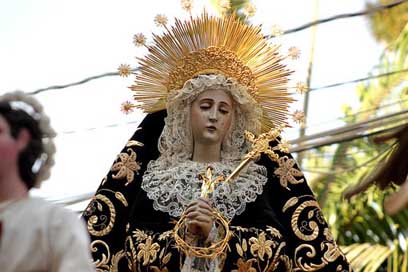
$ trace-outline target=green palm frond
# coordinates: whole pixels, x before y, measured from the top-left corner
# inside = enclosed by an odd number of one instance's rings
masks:
[[[378,269],[385,260],[391,256],[392,256],[393,250],[386,246],[376,244],[364,243],[362,244],[354,244],[341,248],[346,255],[349,262],[355,272],[363,271],[366,272],[373,272],[378,270]]]
[[[383,264],[386,260],[388,265],[386,268],[383,268],[383,271],[392,272],[398,272],[396,271],[407,272],[408,270],[408,251],[402,252],[398,250],[398,241],[395,241],[393,245],[389,246],[382,246],[384,245],[366,243],[360,244],[354,244],[347,246],[341,248],[346,255],[352,267],[355,272],[372,272],[379,271]],[[408,240],[405,240],[405,243],[408,243]]]

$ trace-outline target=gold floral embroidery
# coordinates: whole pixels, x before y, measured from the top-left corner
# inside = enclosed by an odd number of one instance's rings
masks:
[[[125,257],[126,253],[122,250],[118,251],[117,253],[113,255],[111,260],[110,254],[111,255],[109,247],[106,242],[105,242],[101,240],[96,240],[91,243],[91,251],[94,253],[100,253],[102,258],[101,259],[97,258],[93,263],[95,265],[96,271],[101,271],[118,272],[119,270],[118,265],[119,267],[119,261]],[[106,253],[107,254],[98,252],[99,251],[105,249],[106,249]],[[103,246],[98,246],[98,245],[102,245]]]
[[[132,229],[132,236],[127,236],[127,240],[126,244],[130,243],[127,247],[129,259],[132,261],[132,271],[144,271],[143,266],[149,271],[164,272],[168,272],[168,268],[166,267],[173,257],[175,258],[170,250],[173,246],[171,238],[173,230],[166,231],[161,233],[150,230]],[[157,241],[164,241],[162,243]]]
[[[107,180],[107,176],[105,176],[102,180],[101,185],[104,185],[105,184]]]
[[[84,212],[84,215],[88,217],[92,215],[95,211],[96,209],[95,205],[97,202],[95,201],[96,199],[94,195],[91,199],[91,200],[86,208]]]
[[[244,232],[248,232],[250,230],[248,228],[244,228],[244,227],[237,226],[236,229],[238,231]]]
[[[277,148],[280,152],[285,153],[289,153],[290,149],[290,145],[288,141],[286,140],[281,140],[281,141],[277,146]]]
[[[149,237],[144,231],[137,229],[134,232],[133,230],[133,235],[132,235],[135,239],[136,237],[136,241],[142,241],[146,240]]]
[[[160,246],[156,243],[152,243],[152,239],[150,236],[146,239],[145,243],[140,243],[137,248],[140,251],[137,253],[137,257],[138,261],[143,260],[143,266],[147,266],[146,265],[155,261],[157,256],[157,252],[160,250]]]
[[[272,255],[272,251],[271,246],[275,246],[273,241],[269,240],[266,239],[266,234],[263,232],[261,232],[258,237],[259,238],[251,237],[249,240],[251,253],[255,256],[258,256],[263,262],[264,260],[264,256],[266,253],[270,259]]]
[[[286,255],[280,255],[279,259],[284,263],[286,270],[287,271],[293,271],[292,269],[293,265],[292,264],[292,260]]]
[[[130,148],[126,151],[130,152],[130,155],[126,153],[122,153],[118,155],[118,157],[120,161],[115,163],[111,168],[111,171],[118,171],[118,173],[111,176],[115,179],[121,179],[126,178],[127,181],[125,185],[126,186],[134,180],[135,171],[137,173],[140,169],[140,165],[136,161],[137,156],[135,152]]]
[[[121,192],[115,192],[115,196],[118,200],[122,202],[122,204],[126,207],[128,207],[128,202],[127,202],[125,197],[124,196]]]
[[[270,226],[267,226],[266,231],[267,231],[273,236],[278,238],[282,238],[282,234],[277,229]]]
[[[119,261],[126,256],[126,254],[124,250],[120,250],[120,251],[116,253],[116,254],[112,256],[112,260],[111,263],[112,263],[111,267],[109,271],[112,272],[118,272],[119,270]]]
[[[138,141],[134,140],[129,140],[127,144],[126,143],[126,147],[130,147],[135,146],[143,147],[144,145],[144,144]],[[139,127],[138,127],[135,132],[140,130],[143,128]]]
[[[126,145],[126,147],[130,147],[135,146],[143,147],[144,145],[144,144],[138,141],[132,140],[130,140]]]
[[[303,244],[297,247],[295,251],[295,255],[296,267],[295,271],[315,271],[321,269],[325,267],[330,263],[334,262],[336,260],[341,256],[343,257],[343,260],[345,260],[345,257],[336,244],[332,243],[324,242],[321,246],[322,252],[325,247],[326,249],[323,255],[320,259],[321,263],[318,264],[314,263],[306,263],[307,259],[302,259],[305,257],[312,259],[317,255],[316,250],[312,245],[307,244]],[[302,250],[309,250],[303,254],[298,254]]]
[[[167,267],[165,267],[161,269],[160,269],[156,266],[151,266],[150,269],[154,272],[168,272],[168,271]]]
[[[323,233],[328,241],[334,241],[333,235],[332,234],[328,228],[325,228],[323,232]]]
[[[243,239],[242,242],[242,249],[245,253],[247,250],[247,243],[246,239]]]
[[[284,212],[289,208],[293,206],[298,203],[299,200],[298,197],[293,197],[288,200],[287,201],[283,207],[282,210],[282,212]]]
[[[267,270],[268,271],[274,271],[277,267],[279,263],[279,257],[281,253],[281,251],[286,245],[286,243],[285,242],[281,242],[278,247],[275,251],[275,255],[270,265]]]
[[[170,260],[172,255],[172,253],[170,252],[166,254],[162,260],[163,264],[167,264]]]
[[[232,272],[251,271],[261,271],[268,272],[275,271],[281,264],[287,268],[291,268],[291,262],[287,256],[287,261],[281,258],[284,254],[286,243],[279,240],[283,237],[279,230],[271,226],[267,226],[265,231],[255,228],[245,228],[234,226],[233,229],[240,230],[244,229],[247,233],[245,234],[241,231],[234,231],[234,237],[238,238],[233,244],[230,244],[230,251],[234,251],[237,258],[236,269]],[[287,271],[292,271],[291,269],[287,269]],[[243,237],[244,234],[246,238]]]
[[[323,256],[324,260],[325,260],[328,262],[334,262],[338,257],[343,256],[343,254],[340,250],[335,243],[326,243],[328,242],[324,243],[327,248],[327,249]]]
[[[237,262],[237,269],[232,270],[231,272],[255,272],[257,271],[253,266],[252,268],[253,263],[257,260],[253,259],[252,259],[245,261],[241,258],[239,258]]]
[[[340,264],[339,264],[336,269],[336,272],[352,272],[352,270],[351,266],[345,267],[343,270],[343,266]]]
[[[168,230],[170,231],[163,232],[163,233],[159,235],[158,240],[161,241],[166,239],[167,238],[172,236],[173,232],[173,230]]]
[[[295,257],[294,255],[295,263],[295,267],[296,267],[295,271],[315,271],[323,268],[327,265],[326,261],[319,264],[311,263],[306,263],[307,259],[305,258],[308,258],[313,259],[316,255],[316,250],[312,245],[306,244],[302,244],[295,249]],[[304,254],[299,254],[300,251],[306,251]]]
[[[131,261],[132,271],[136,271],[136,264],[137,254],[134,243],[133,242],[131,237],[129,236],[127,236],[125,241],[126,249],[127,253],[126,251],[127,256],[129,256],[129,260]]]
[[[111,268],[108,264],[110,260],[111,256],[110,249],[106,242],[105,242],[101,240],[93,240],[91,244],[91,252],[92,252],[94,256],[94,260],[93,265],[100,270],[108,270]],[[100,254],[101,258],[97,258],[94,253]],[[102,252],[106,250],[106,253]],[[97,246],[100,245],[102,246]]]
[[[243,257],[243,250],[240,244],[238,243],[237,242],[235,246],[236,246],[237,253],[242,257]]]
[[[301,171],[293,167],[296,163],[294,159],[289,158],[285,156],[278,159],[279,168],[274,171],[274,173],[280,177],[280,182],[281,186],[287,188],[288,184],[288,182],[292,184],[298,184],[304,182],[304,179],[297,180],[296,177],[302,177],[303,175]]]

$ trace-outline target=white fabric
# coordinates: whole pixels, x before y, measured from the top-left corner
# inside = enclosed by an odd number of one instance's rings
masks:
[[[66,272],[82,272],[95,271],[91,260],[89,238],[84,223],[81,222],[76,214],[62,207],[50,204],[42,199],[36,198],[25,198],[20,200],[0,203],[0,221],[2,225],[2,233],[0,239],[0,268],[1,272],[12,272],[16,271],[21,272],[29,271]]]

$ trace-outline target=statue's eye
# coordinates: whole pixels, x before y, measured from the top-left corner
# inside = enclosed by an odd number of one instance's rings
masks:
[[[212,106],[208,103],[202,103],[201,105],[200,103],[200,108],[204,110],[208,109]]]

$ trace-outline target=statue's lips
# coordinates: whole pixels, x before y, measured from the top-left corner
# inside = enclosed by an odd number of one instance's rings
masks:
[[[215,131],[218,129],[214,126],[206,126],[206,129],[211,132]]]

